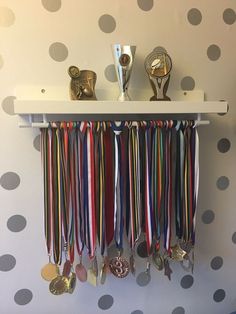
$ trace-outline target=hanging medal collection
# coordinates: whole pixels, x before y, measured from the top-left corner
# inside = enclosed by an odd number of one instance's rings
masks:
[[[146,241],[147,257],[146,276],[150,275],[150,265],[162,272],[170,279],[172,271],[170,266],[171,262],[179,262],[186,271],[193,271],[193,251],[195,240],[196,208],[197,203],[199,172],[199,142],[195,122],[191,120],[158,120],[153,121],[91,122],[58,122],[50,123],[49,127],[41,130],[41,146],[44,187],[44,226],[46,247],[49,261],[41,270],[42,277],[49,282],[49,290],[53,294],[73,293],[77,279],[81,282],[88,282],[95,286],[99,283],[104,285],[107,274],[112,274],[118,278],[126,277],[130,272],[135,276],[135,254],[138,241],[144,236]],[[107,253],[108,249],[114,242],[117,248],[117,256],[110,259]],[[123,254],[124,243],[129,249],[129,260]]]

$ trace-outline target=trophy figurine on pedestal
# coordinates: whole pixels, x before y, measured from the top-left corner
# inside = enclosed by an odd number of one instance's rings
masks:
[[[170,101],[171,99],[166,95],[169,83],[170,78],[170,74],[172,67],[172,62],[170,57],[163,49],[157,48],[156,48],[146,57],[145,62],[145,69],[149,76],[149,78],[154,94],[150,99],[150,101],[165,100]]]
[[[120,89],[120,94],[118,98],[119,101],[122,101],[131,100],[129,95],[128,94],[128,87],[130,79],[132,69],[133,65],[136,48],[136,46],[135,46],[116,44],[112,45],[112,51],[114,60],[115,68],[117,76]]]

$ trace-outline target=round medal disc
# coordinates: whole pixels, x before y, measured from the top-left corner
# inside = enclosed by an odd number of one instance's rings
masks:
[[[80,263],[76,265],[75,270],[77,278],[82,282],[86,282],[87,280],[87,272],[83,264],[81,263]]]
[[[67,292],[71,294],[73,293],[76,286],[76,274],[73,272],[72,272],[68,279],[68,288]]]
[[[112,274],[119,278],[123,278],[127,276],[129,273],[129,262],[128,264],[127,260],[120,256],[114,258],[110,261],[109,265],[110,271],[111,269]]]
[[[59,269],[58,265],[54,264],[50,262],[44,266],[41,270],[41,275],[43,279],[47,281],[51,281],[59,275]]]
[[[52,294],[56,295],[60,295],[67,291],[68,290],[69,282],[67,278],[63,276],[58,276],[52,280],[49,286],[49,289]]]

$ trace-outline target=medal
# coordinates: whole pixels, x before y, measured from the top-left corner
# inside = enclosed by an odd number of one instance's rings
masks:
[[[70,293],[71,294],[73,293],[76,286],[76,274],[73,272],[72,271],[68,279],[68,288],[66,292]]]
[[[107,266],[105,262],[103,262],[100,272],[100,283],[103,285],[104,284],[106,280],[106,276]]]
[[[83,264],[82,265],[82,261],[80,261],[80,263],[76,265],[75,270],[77,278],[82,282],[86,282],[87,280],[87,271]]]
[[[64,263],[62,275],[65,277],[69,277],[71,270],[71,264],[69,260],[65,260],[67,261]]]
[[[119,256],[112,259],[109,264],[109,268],[112,274],[117,277],[119,278],[123,278],[127,276],[129,273],[129,264],[127,261],[127,260],[120,256]]]
[[[69,283],[67,278],[59,275],[60,276],[58,276],[52,280],[49,286],[49,289],[52,294],[56,295],[60,295],[64,293],[68,290]]]
[[[169,262],[167,257],[165,257],[164,260],[164,275],[168,277],[169,280],[171,280],[171,275],[173,271],[172,270],[170,267]]]
[[[154,266],[158,269],[156,270],[162,271],[164,267],[164,259],[158,251],[157,251],[153,253],[152,258]]]
[[[177,243],[175,246],[171,247],[171,257],[173,260],[178,262],[183,261],[187,254],[186,251],[184,251]]]
[[[133,276],[135,276],[136,271],[135,266],[135,261],[134,256],[135,255],[131,254],[129,262],[130,264],[130,270]]]
[[[140,286],[145,286],[149,284],[147,283],[149,283],[151,279],[150,268],[150,263],[148,258],[146,269],[145,271],[140,273],[137,278],[136,280],[137,282]]]
[[[97,285],[97,278],[96,273],[95,273],[93,268],[89,268],[87,272],[87,280],[92,286],[96,287]]]
[[[50,262],[44,266],[41,270],[41,275],[43,279],[47,281],[51,281],[59,275],[59,269],[58,265],[54,264]]]

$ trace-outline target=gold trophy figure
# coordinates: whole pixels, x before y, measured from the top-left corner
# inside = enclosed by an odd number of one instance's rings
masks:
[[[149,78],[154,94],[150,99],[150,101],[165,100],[169,101],[170,100],[171,100],[166,94],[168,87],[170,78],[170,74],[172,67],[172,62],[170,56],[165,52],[161,49],[156,48],[146,57],[145,62],[145,69],[149,76]]]
[[[70,94],[71,100],[97,100],[95,93],[95,86],[97,77],[96,73],[90,70],[82,70],[80,71],[78,67],[74,66],[70,66],[68,70],[68,72],[71,78],[70,87]]]

